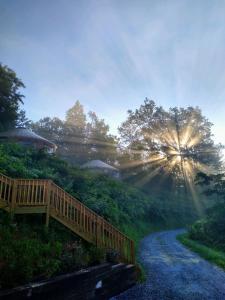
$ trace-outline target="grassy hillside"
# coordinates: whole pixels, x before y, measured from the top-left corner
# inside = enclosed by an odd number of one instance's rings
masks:
[[[187,221],[183,216],[175,203],[167,202],[166,194],[162,199],[156,196],[150,196],[126,183],[111,178],[107,176],[86,171],[70,165],[65,161],[54,155],[50,155],[43,151],[39,151],[16,144],[0,144],[0,173],[16,178],[51,179],[58,185],[77,198],[86,205],[102,216],[135,241],[137,247],[139,239],[151,232],[162,229],[183,226]],[[86,244],[54,220],[50,220],[50,227],[47,232],[41,216],[16,216],[13,221],[13,226],[7,219],[6,214],[0,213],[0,238],[1,242],[0,257],[0,286],[5,287],[19,284],[40,276],[51,276],[56,273],[96,263],[104,259],[104,253]],[[184,214],[191,211],[186,209]]]
[[[16,178],[40,178],[51,179],[57,184],[70,193],[132,238],[137,242],[140,238],[163,223],[155,201],[147,196],[142,192],[124,183],[104,175],[91,173],[71,166],[62,159],[44,152],[26,148],[16,144],[0,144],[0,173]],[[60,272],[65,272],[105,260],[105,253],[82,241],[61,225],[51,219],[49,230],[45,229],[43,217],[39,215],[21,216],[16,216],[10,221],[8,213],[0,212],[0,287],[4,288],[18,285],[36,278],[45,278]]]
[[[26,215],[16,216],[12,221],[9,214],[0,210],[0,288],[8,288],[22,284],[32,280],[38,280],[50,277],[53,275],[78,269],[99,263],[105,260],[105,254],[103,250],[97,249],[93,246],[84,242],[54,220],[51,221],[51,225],[48,230],[44,225],[44,218],[40,215]]]

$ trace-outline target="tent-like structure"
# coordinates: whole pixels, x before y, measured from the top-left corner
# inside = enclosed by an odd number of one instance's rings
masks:
[[[82,169],[87,169],[98,172],[104,173],[111,176],[115,178],[119,178],[120,177],[120,173],[118,169],[100,160],[93,160],[86,163],[81,166]]]
[[[4,132],[0,132],[0,142],[11,141],[19,143],[26,146],[31,146],[37,149],[47,149],[47,151],[51,153],[55,151],[57,147],[55,144],[48,140],[38,135],[32,131],[26,128],[18,127],[20,128],[15,128]]]

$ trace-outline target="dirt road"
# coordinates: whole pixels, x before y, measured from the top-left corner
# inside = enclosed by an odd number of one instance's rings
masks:
[[[190,251],[182,245],[176,239],[176,235],[182,233],[182,230],[173,230],[152,234],[145,238],[140,245],[140,252],[139,256],[146,270],[147,275],[147,279],[145,283],[139,284],[122,294],[112,299],[113,300],[166,300],[171,299],[178,300],[225,300],[225,273],[224,271],[201,258],[196,254]]]

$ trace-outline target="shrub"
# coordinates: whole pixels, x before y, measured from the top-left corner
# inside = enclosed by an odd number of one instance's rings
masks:
[[[5,288],[21,284],[25,282],[29,281],[37,276],[50,277],[60,269],[60,263],[61,265],[60,257],[62,250],[62,245],[58,242],[44,243],[37,239],[32,239],[21,237],[18,232],[2,226],[0,230],[0,286]]]
[[[224,205],[222,204],[211,208],[210,209],[206,218],[198,221],[194,223],[191,227],[189,231],[189,235],[191,239],[200,241],[205,244],[219,249],[223,251],[225,251],[225,234],[224,236],[225,228],[225,212]]]

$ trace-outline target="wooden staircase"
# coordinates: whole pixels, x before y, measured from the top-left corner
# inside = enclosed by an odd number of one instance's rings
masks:
[[[46,225],[49,226],[49,218],[52,217],[61,223],[83,239],[95,245],[100,248],[111,249],[119,252],[120,256],[122,262],[135,264],[134,242],[122,233],[100,216],[58,186],[52,180],[20,179],[13,179],[1,174],[0,175],[0,209],[4,209],[15,214],[42,213],[46,214]]]

